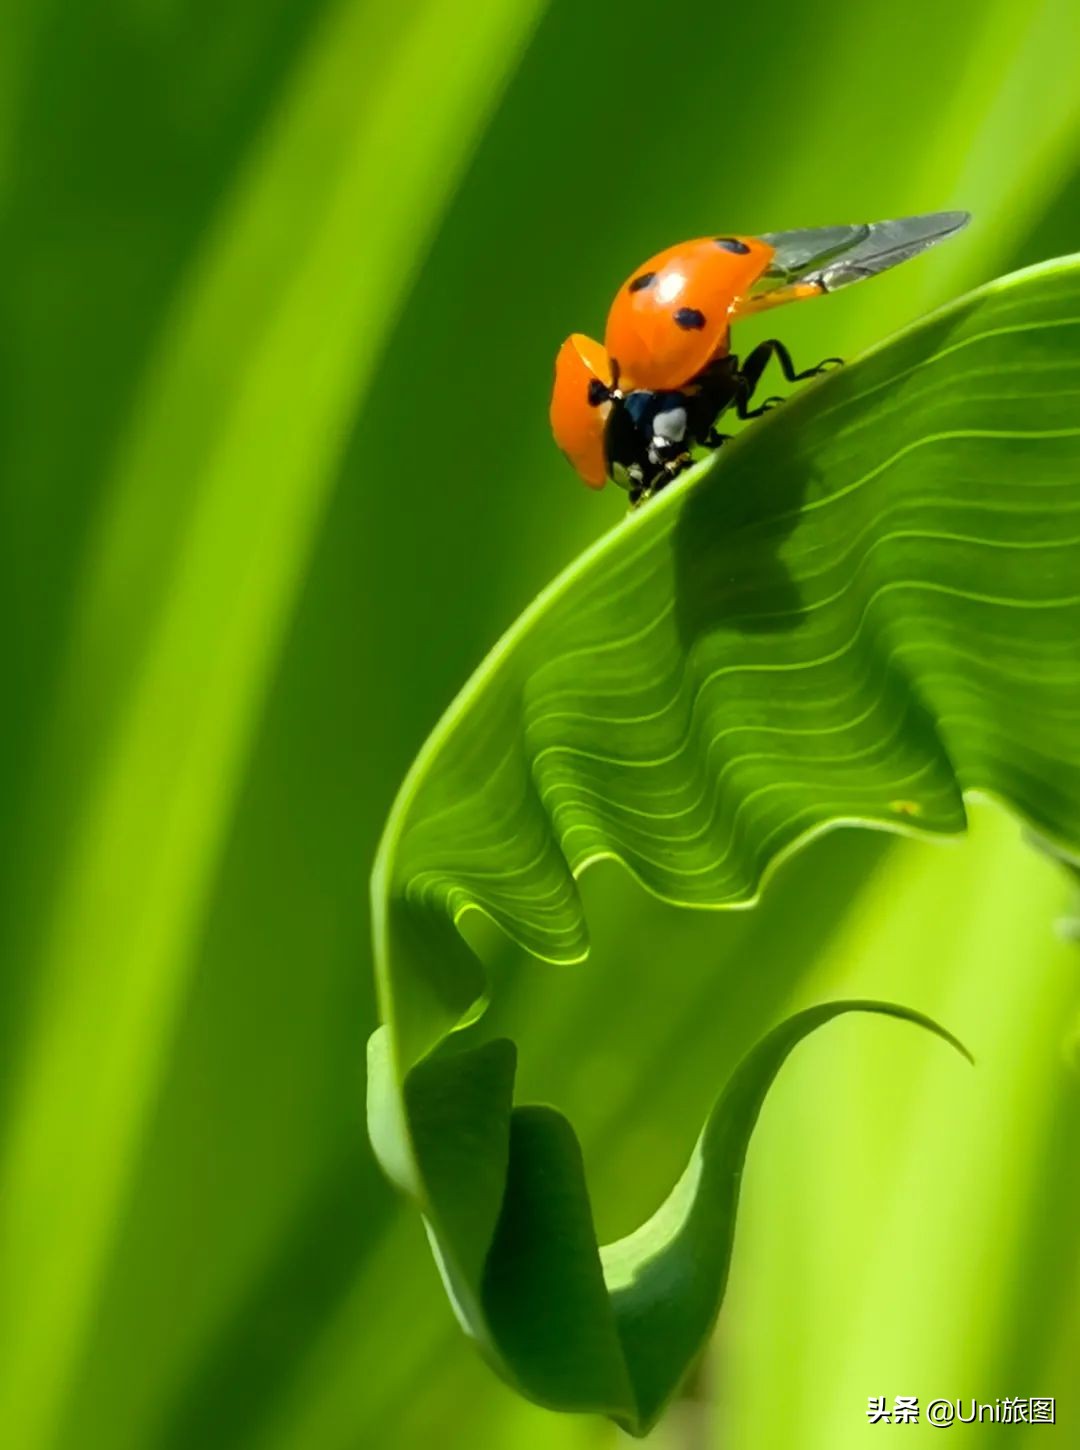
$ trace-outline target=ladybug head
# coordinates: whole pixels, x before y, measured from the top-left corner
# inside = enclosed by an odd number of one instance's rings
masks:
[[[624,395],[618,394],[608,413],[604,442],[608,471],[613,480],[630,492],[632,503],[668,482],[686,462],[691,441],[691,398],[679,391],[660,391],[634,390]]]

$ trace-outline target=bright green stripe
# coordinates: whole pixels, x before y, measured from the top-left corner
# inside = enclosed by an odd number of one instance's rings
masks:
[[[4,1438],[26,1450],[48,1442],[85,1334],[190,966],[209,890],[265,693],[358,402],[427,244],[508,70],[527,39],[541,0],[488,0],[472,6],[420,0],[402,10],[353,2],[338,9],[303,60],[290,97],[240,179],[161,343],[84,582],[80,628],[47,755],[59,774],[82,750],[90,719],[105,724],[69,812],[78,824],[60,872],[42,959],[26,971],[38,987],[38,1015],[26,1046],[4,1174],[3,1294],[12,1319],[0,1401]]]

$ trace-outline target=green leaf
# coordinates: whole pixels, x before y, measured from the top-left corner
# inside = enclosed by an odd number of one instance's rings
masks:
[[[754,1049],[715,1108],[687,1174],[648,1225],[597,1257],[579,1151],[568,1123],[551,1109],[512,1108],[513,1059],[505,1043],[475,1044],[466,1028],[484,1006],[484,974],[455,929],[465,912],[478,909],[539,958],[572,963],[588,951],[576,878],[595,860],[619,859],[648,890],[670,901],[706,908],[753,902],[768,872],[807,836],[844,822],[939,835],[964,829],[966,793],[992,793],[1066,851],[1080,846],[1080,657],[1080,530],[1080,263],[1074,258],[1020,273],[946,308],[798,396],[609,534],[540,596],[491,653],[426,743],[395,804],[374,872],[377,969],[385,1029],[372,1040],[370,1128],[381,1162],[422,1208],[458,1315],[502,1373],[543,1404],[605,1411],[635,1433],[650,1425],[702,1344],[724,1289],[739,1165],[764,1091],[795,1040],[848,1003],[795,1016]]]
[[[740,1064],[713,1108],[686,1170],[658,1210],[635,1233],[598,1250],[580,1148],[565,1116],[548,1106],[511,1107],[515,1051],[505,1039],[430,1057],[406,1075],[404,1096],[415,1158],[425,1177],[417,1195],[434,1237],[448,1291],[465,1327],[477,1337],[501,1374],[527,1397],[555,1409],[605,1412],[633,1435],[649,1431],[705,1345],[721,1304],[730,1262],[742,1169],[748,1144],[768,1088],[793,1048],[814,1029],[848,1011],[880,1013],[920,1024],[970,1056],[956,1039],[926,1016],[885,1002],[833,1002],[796,1013],[769,1033]],[[386,1052],[386,1029],[372,1037],[369,1061],[369,1104],[374,1141],[393,1128],[395,1093]]]

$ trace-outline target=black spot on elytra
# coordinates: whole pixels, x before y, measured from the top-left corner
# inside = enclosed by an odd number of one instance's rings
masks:
[[[633,293],[640,291],[650,286],[656,278],[656,272],[647,272],[641,274],[633,279],[628,285],[628,290]]]
[[[677,310],[673,315],[674,322],[683,330],[702,330],[706,324],[706,318],[704,313],[697,309],[688,307],[684,307]]]
[[[750,250],[748,246],[744,243],[735,238],[727,237],[716,237],[714,242],[718,247],[733,254],[742,255],[747,254]]]
[[[608,400],[610,394],[607,386],[600,379],[592,378],[588,386],[588,402],[590,406],[596,407]]]

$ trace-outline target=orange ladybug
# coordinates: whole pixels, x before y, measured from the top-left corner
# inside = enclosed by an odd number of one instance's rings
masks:
[[[789,383],[811,377],[841,361],[834,358],[800,373],[783,344],[774,338],[760,344],[741,362],[730,350],[730,325],[739,318],[786,303],[821,295],[887,270],[962,229],[971,218],[958,210],[869,224],[796,230],[753,237],[716,235],[671,246],[636,268],[617,293],[608,315],[603,346],[582,334],[572,334],[557,354],[550,418],[556,442],[588,485],[599,489],[610,478],[628,490],[633,505],[665,486],[690,463],[694,447],[715,447],[727,439],[715,429],[716,420],[732,405],[740,419],[754,418],[781,400],[772,397],[753,410],[748,405],[769,360],[775,358]]]

